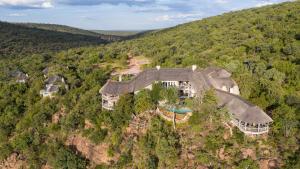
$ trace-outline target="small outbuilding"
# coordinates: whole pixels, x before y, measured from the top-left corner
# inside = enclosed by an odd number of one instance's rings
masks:
[[[16,71],[11,74],[12,76],[13,77],[14,77],[17,83],[25,83],[29,77],[28,74],[25,73],[21,71],[18,70]]]
[[[50,98],[54,97],[54,94],[57,93],[62,85],[65,85],[65,79],[63,77],[58,75],[56,75],[48,77],[45,81],[46,84],[44,89],[40,90],[40,95],[42,95],[44,97],[50,97]],[[66,86],[65,86],[66,88],[68,87]]]

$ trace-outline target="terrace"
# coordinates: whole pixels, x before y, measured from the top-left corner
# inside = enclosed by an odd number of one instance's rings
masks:
[[[255,134],[253,135],[267,133],[269,130],[269,125],[268,123],[264,124],[251,124],[235,119],[232,118],[231,123],[232,123],[236,126],[243,132],[247,134]]]

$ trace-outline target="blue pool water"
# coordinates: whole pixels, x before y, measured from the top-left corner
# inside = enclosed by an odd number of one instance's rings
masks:
[[[187,114],[185,113],[191,112],[191,110],[187,108],[181,108],[177,109],[175,108],[171,108],[169,109],[168,110],[168,111],[173,112],[180,114]]]

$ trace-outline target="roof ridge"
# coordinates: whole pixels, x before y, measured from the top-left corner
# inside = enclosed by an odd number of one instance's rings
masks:
[[[239,95],[238,95],[228,92],[218,89],[214,88],[216,89],[213,89],[219,92],[225,93],[234,97],[243,101],[250,106],[255,106],[255,105],[245,99]]]

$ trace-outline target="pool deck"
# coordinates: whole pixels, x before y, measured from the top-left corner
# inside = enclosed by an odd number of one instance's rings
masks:
[[[170,113],[174,114],[172,113],[174,112],[164,111],[166,110],[161,110],[158,108],[157,107],[156,113],[158,114],[164,119],[168,121],[173,121],[174,119],[176,123],[183,123],[187,122],[192,114],[192,112],[188,112],[183,114],[184,113],[175,113],[175,120],[173,115],[171,116],[173,117],[171,117],[166,114]]]
[[[181,108],[177,109],[173,108],[174,109],[166,109],[169,111],[173,113],[174,112],[177,114],[184,114],[192,112],[193,111],[188,108]]]

